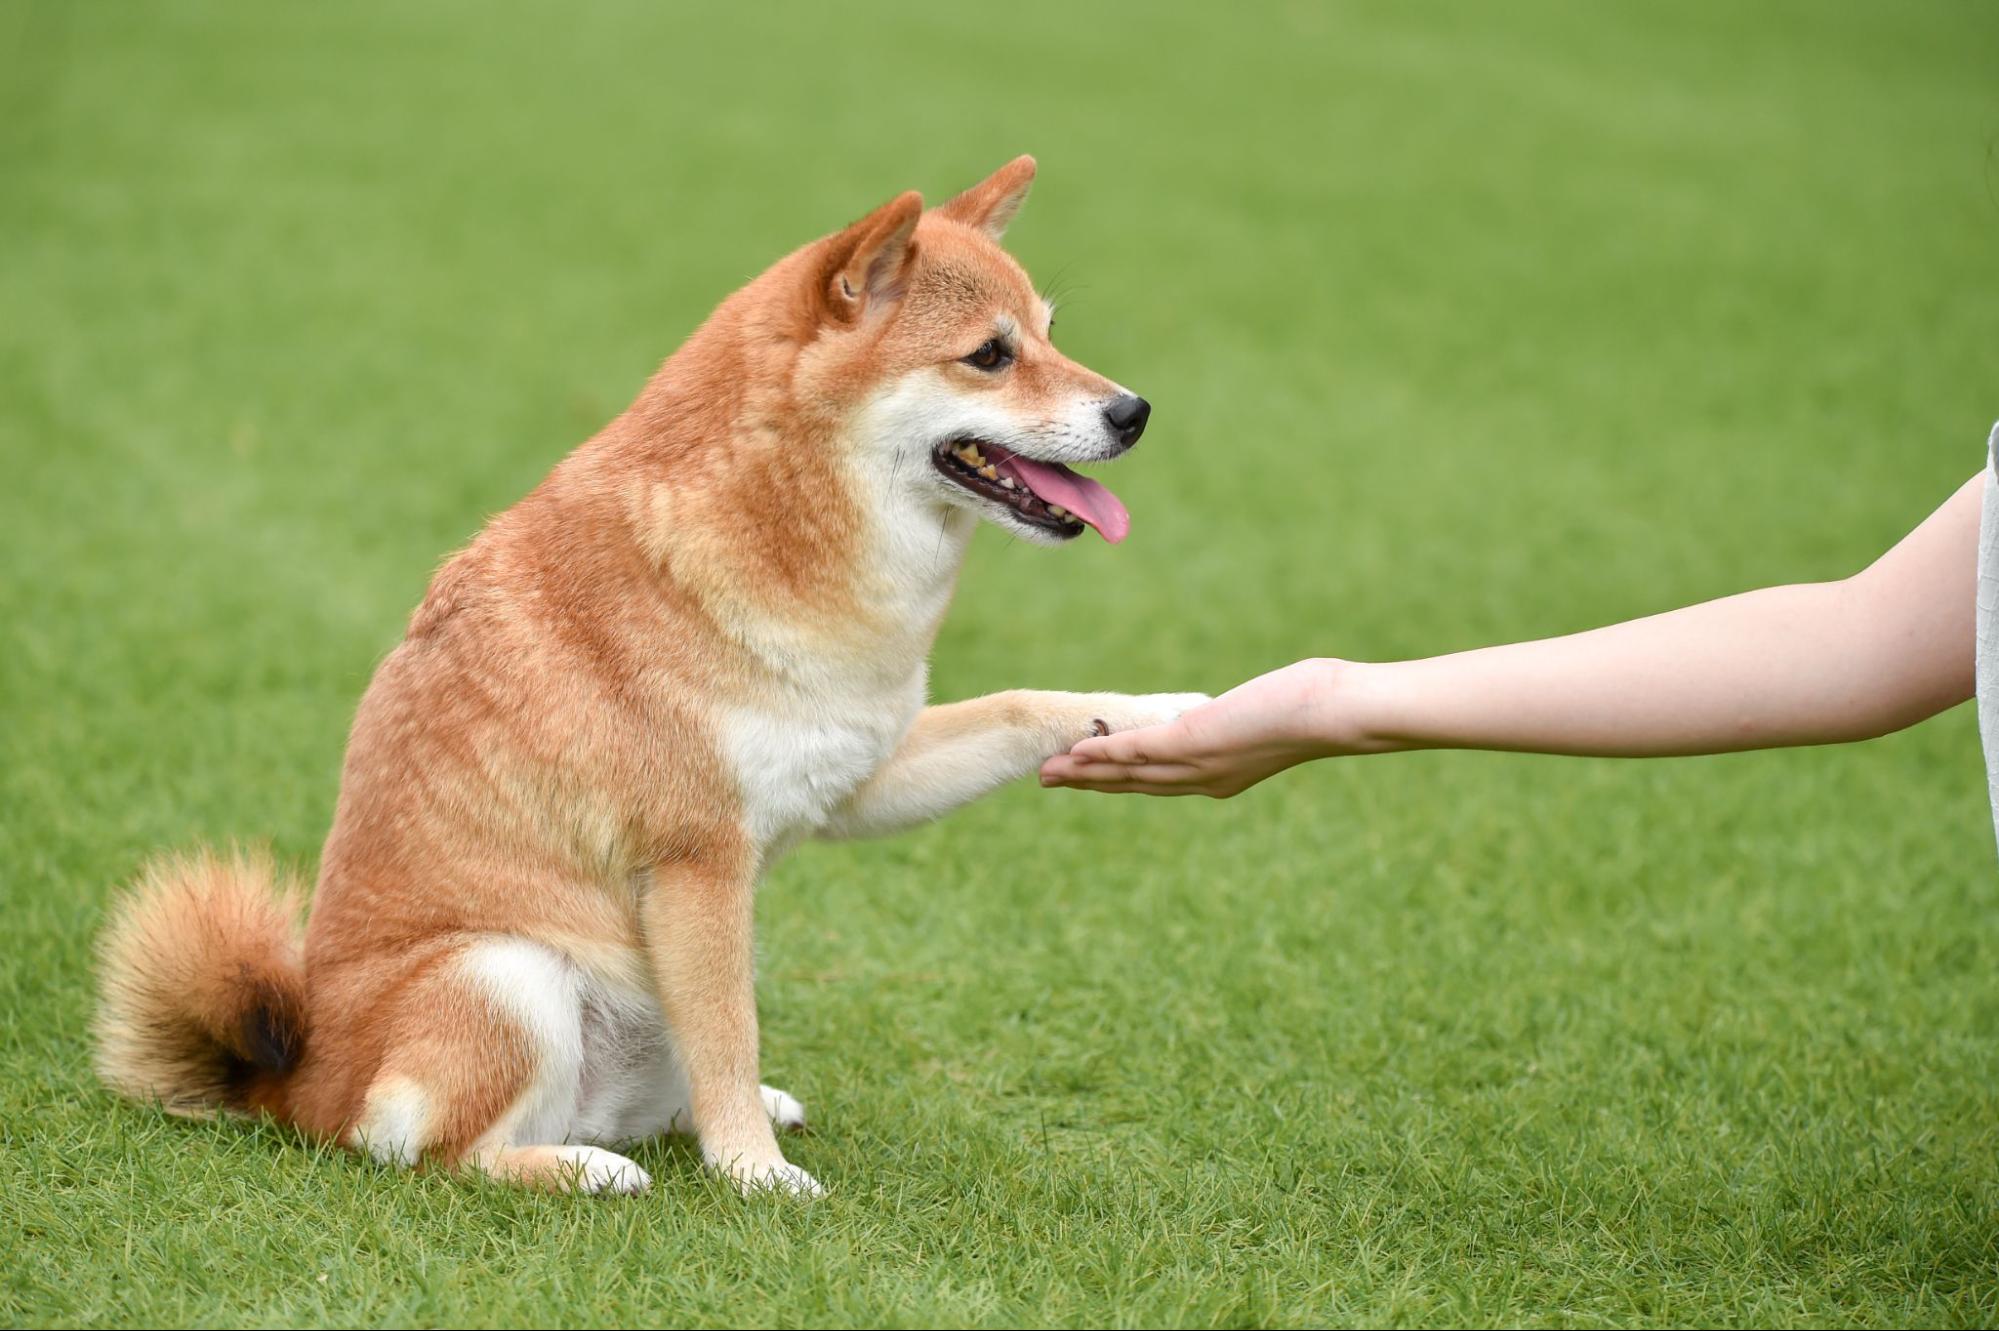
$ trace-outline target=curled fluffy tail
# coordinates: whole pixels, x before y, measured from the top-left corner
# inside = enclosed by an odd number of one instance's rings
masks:
[[[100,941],[100,993],[95,1023],[97,1071],[110,1088],[184,1114],[276,1107],[276,1095],[304,1049],[305,998],[300,923],[301,891],[292,879],[281,879],[268,857],[238,854],[227,857],[205,852],[155,859],[116,905]]]

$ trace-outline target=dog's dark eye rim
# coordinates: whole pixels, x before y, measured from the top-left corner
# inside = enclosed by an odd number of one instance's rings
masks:
[[[1002,368],[1014,359],[1014,352],[1002,339],[995,337],[989,339],[968,355],[962,358],[965,363],[986,371],[995,371]]]

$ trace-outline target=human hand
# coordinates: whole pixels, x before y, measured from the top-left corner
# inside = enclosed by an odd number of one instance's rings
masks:
[[[1196,707],[1165,724],[1085,739],[1042,764],[1041,784],[1114,793],[1229,797],[1300,762],[1342,751],[1332,703],[1336,685],[1350,663],[1322,658],[1294,663],[1249,681],[1204,706]]]

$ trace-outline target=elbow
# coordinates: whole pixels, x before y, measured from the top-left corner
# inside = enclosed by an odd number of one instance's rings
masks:
[[[1844,628],[1842,650],[1854,693],[1848,739],[1876,739],[1909,728],[1972,698],[1976,685],[1975,591],[1966,590],[1968,604],[1962,607],[1927,605],[1926,598],[1880,574],[1875,566],[1828,586],[1836,598],[1829,611]]]

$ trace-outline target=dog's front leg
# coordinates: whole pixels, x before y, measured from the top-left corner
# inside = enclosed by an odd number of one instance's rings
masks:
[[[641,907],[647,950],[665,1020],[688,1080],[692,1126],[706,1164],[734,1180],[743,1192],[766,1189],[815,1195],[824,1190],[811,1175],[786,1161],[778,1145],[759,1076],[759,1037],[753,973],[753,871],[746,855],[677,863],[656,868]]]
[[[961,702],[925,708],[893,754],[817,831],[825,838],[865,837],[892,833],[933,819],[1037,769],[1044,760],[1087,736],[1164,723],[1209,699],[1201,694],[1136,695],[1015,690]]]

